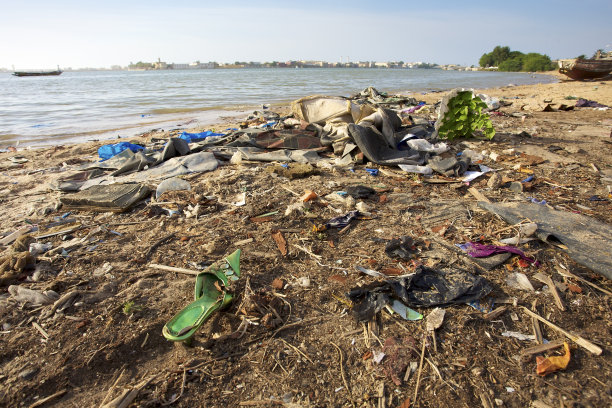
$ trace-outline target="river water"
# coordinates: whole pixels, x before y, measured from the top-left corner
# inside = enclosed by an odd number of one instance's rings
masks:
[[[556,78],[546,75],[518,73],[445,71],[437,69],[307,69],[270,68],[266,69],[225,69],[162,71],[106,71],[64,72],[61,76],[16,78],[9,73],[0,73],[0,149],[18,143],[22,146],[43,146],[71,142],[132,136],[156,128],[166,129],[203,127],[220,122],[223,117],[245,117],[263,104],[285,103],[311,94],[350,96],[369,86],[391,93],[405,93],[452,89],[456,87],[475,88],[487,88],[503,86],[555,82]]]

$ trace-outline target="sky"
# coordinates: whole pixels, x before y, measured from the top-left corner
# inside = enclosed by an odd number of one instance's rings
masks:
[[[132,62],[161,60],[169,63],[255,61],[322,60],[330,62],[349,61],[419,61],[442,64],[478,65],[479,58],[497,45],[508,46],[513,50],[546,54],[553,59],[575,57],[582,54],[590,56],[598,49],[612,50],[612,0],[599,0],[427,1],[398,0],[308,1],[240,0],[213,1],[203,0],[103,0],[45,0],[11,1],[6,0],[0,11],[0,68],[35,69],[125,66]]]

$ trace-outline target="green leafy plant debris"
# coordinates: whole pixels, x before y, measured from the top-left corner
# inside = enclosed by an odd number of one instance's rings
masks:
[[[133,301],[129,301],[123,304],[123,313],[128,316],[136,312],[143,310],[145,308],[141,305],[136,305]]]
[[[458,138],[468,138],[474,136],[475,133],[480,132],[488,139],[492,139],[495,135],[495,131],[488,115],[481,111],[488,106],[479,98],[474,96],[471,91],[463,91],[458,93],[455,97],[451,98],[447,104],[448,110],[442,119],[442,123],[438,131],[440,137],[451,140]]]

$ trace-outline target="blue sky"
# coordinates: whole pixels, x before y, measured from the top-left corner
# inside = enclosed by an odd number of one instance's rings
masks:
[[[598,48],[612,50],[612,1],[587,0],[573,1],[524,0],[502,1],[361,1],[325,1],[315,0],[299,2],[265,0],[253,1],[208,1],[108,0],[104,1],[31,0],[22,2],[5,2],[0,13],[0,67],[21,69],[65,67],[105,67],[161,59],[167,62],[215,61],[219,62],[308,60],[345,61],[416,61],[477,65],[481,55],[497,45],[509,46],[513,50],[544,53],[553,58],[571,58],[581,54],[591,55]]]

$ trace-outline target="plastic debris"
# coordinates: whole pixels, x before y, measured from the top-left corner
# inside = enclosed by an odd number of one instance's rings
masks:
[[[551,356],[546,358],[539,356],[536,357],[537,366],[536,367],[536,373],[541,376],[545,376],[549,374],[557,371],[566,369],[569,363],[570,359],[570,350],[569,345],[566,341],[564,344],[564,350],[565,352],[563,356]]]
[[[388,279],[384,282],[376,282],[372,284],[354,288],[347,294],[348,298],[354,302],[353,312],[357,321],[367,321],[394,299],[399,300],[406,305],[412,307],[422,306],[426,307],[465,303],[481,298],[490,292],[493,288],[484,277],[472,275],[467,272],[455,270],[437,270],[420,265],[416,269],[415,274],[398,278]]]
[[[416,311],[406,306],[402,303],[396,300],[393,300],[390,305],[390,308],[395,312],[399,314],[404,320],[408,320],[412,321],[421,320],[423,319],[423,315]]]
[[[120,142],[120,143],[101,146],[98,150],[98,155],[102,160],[106,160],[128,149],[135,153],[138,151],[146,149],[143,146],[126,142]]]
[[[506,279],[506,284],[511,287],[515,289],[519,289],[534,292],[535,290],[531,283],[525,274],[519,272],[515,272],[508,275]]]
[[[477,258],[489,257],[489,256],[502,253],[512,253],[520,256],[524,260],[535,265],[535,266],[539,266],[539,262],[533,259],[526,256],[522,251],[515,247],[507,246],[486,245],[474,242],[469,242],[464,244],[457,244],[458,247],[466,252],[471,256]]]
[[[341,216],[335,217],[328,221],[325,225],[326,228],[343,228],[349,225],[353,220],[358,219],[361,214],[360,212],[355,210]]]
[[[535,341],[536,339],[535,335],[527,335],[519,332],[511,331],[505,331],[500,334],[505,337],[510,337],[515,338],[522,341]]]
[[[156,199],[159,199],[162,194],[166,192],[173,191],[191,191],[191,186],[189,182],[177,177],[173,177],[175,178],[170,178],[163,181],[159,184],[156,190]]]

